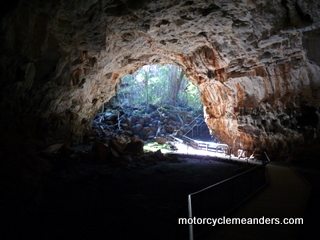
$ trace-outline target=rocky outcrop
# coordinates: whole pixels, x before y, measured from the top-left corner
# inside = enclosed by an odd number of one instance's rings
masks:
[[[101,105],[115,95],[121,77],[137,70],[145,64],[175,64],[183,68],[188,77],[201,91],[207,125],[215,138],[234,147],[252,148],[274,152],[285,151],[290,152],[296,144],[312,143],[319,139],[320,51],[317,41],[320,37],[320,6],[316,0],[305,1],[297,0],[253,1],[249,0],[231,1],[220,0],[209,3],[205,1],[110,1],[106,0],[78,1],[66,0],[56,1],[22,0],[2,18],[1,27],[1,95],[1,121],[5,127],[2,134],[8,136],[5,141],[21,139],[32,139],[32,144],[41,147],[62,140],[76,143],[81,141]]]
[[[165,143],[167,138],[171,135],[179,137],[183,135],[189,136],[193,138],[210,139],[211,137],[208,131],[208,129],[200,115],[189,113],[178,108],[176,110],[173,106],[165,105],[158,108],[149,109],[149,114],[144,111],[127,108],[109,108],[106,112],[100,113],[97,116],[93,121],[92,130],[89,130],[85,136],[85,142],[90,143],[98,138],[99,139],[117,139],[118,142],[125,143],[132,141],[132,138],[139,138],[146,142],[153,141],[161,143]]]

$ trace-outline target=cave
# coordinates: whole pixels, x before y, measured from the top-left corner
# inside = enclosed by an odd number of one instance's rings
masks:
[[[1,152],[0,169],[1,193],[10,193],[0,201],[3,207],[8,199],[13,206],[19,206],[21,200],[27,203],[23,206],[30,211],[36,208],[38,192],[47,176],[54,168],[48,159],[48,151],[59,150],[60,156],[72,156],[71,146],[82,146],[92,135],[92,123],[104,103],[116,95],[122,77],[135,72],[143,66],[172,64],[180,67],[190,81],[200,90],[205,122],[212,136],[231,147],[251,149],[262,158],[266,152],[271,160],[280,164],[296,164],[319,169],[320,104],[320,48],[318,43],[320,38],[320,6],[317,0],[304,1],[300,0],[273,1],[229,0],[208,1],[100,0],[77,1],[71,0],[50,1],[42,0],[17,0],[9,3],[1,9],[0,84],[1,135],[0,146]],[[54,167],[63,168],[70,163],[60,162]],[[105,148],[101,142],[96,144],[96,149]]]
[[[243,2],[235,3],[222,2],[214,7],[198,2],[156,4],[151,1],[134,4],[127,2],[113,3],[105,2],[76,4],[70,1],[63,2],[59,7],[52,3],[42,2],[28,3],[21,1],[6,12],[2,18],[2,57],[1,107],[6,114],[1,119],[6,128],[3,133],[9,138],[31,139],[30,144],[34,147],[41,148],[57,142],[81,143],[86,132],[101,105],[116,94],[121,77],[134,72],[144,65],[161,64],[174,64],[181,67],[190,81],[200,89],[207,125],[213,135],[220,141],[235,147],[242,147],[268,151],[275,157],[292,153],[291,148],[307,142],[318,143],[319,123],[318,119],[319,91],[317,48],[316,42],[319,31],[315,28],[317,21],[317,5],[302,3],[277,3],[266,6],[262,3],[257,4]],[[313,120],[304,121],[305,108],[315,108]],[[247,9],[247,14],[236,12],[240,8]],[[279,150],[279,145],[287,147]],[[224,19],[218,22],[214,19]]]
[[[131,129],[133,135],[137,136],[146,143],[154,141],[163,142],[171,135],[178,136],[186,136],[198,140],[213,140],[209,132],[203,116],[203,108],[199,91],[186,77],[182,69],[174,65],[145,65],[135,73],[127,75],[121,78],[121,82],[118,86],[116,95],[107,102],[103,104],[92,124],[99,124],[102,129],[108,127],[101,118],[113,119],[117,119],[118,126],[118,130],[124,127],[123,131]],[[109,128],[114,129],[112,120],[109,124]],[[122,126],[122,121],[126,126]],[[97,128],[95,125],[91,127]]]

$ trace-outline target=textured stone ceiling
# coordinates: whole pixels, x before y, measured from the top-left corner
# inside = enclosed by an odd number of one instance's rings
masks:
[[[121,77],[137,70],[145,64],[175,64],[183,68],[189,78],[201,91],[207,125],[214,136],[231,146],[276,152],[283,151],[290,152],[295,145],[314,142],[319,139],[320,53],[320,3],[316,0],[262,0],[170,1],[164,0],[126,1],[96,0],[80,1],[64,0],[58,1],[31,0],[22,1],[1,20],[1,85],[0,106],[2,113],[1,120],[6,129],[3,134],[11,135],[18,131],[23,138],[34,139],[44,145],[59,141],[81,142],[83,136],[102,103],[108,101],[116,92]]]

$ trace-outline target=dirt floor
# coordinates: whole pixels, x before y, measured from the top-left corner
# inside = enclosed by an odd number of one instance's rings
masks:
[[[173,163],[162,161],[132,169],[111,167],[107,165],[80,164],[76,170],[58,170],[53,172],[46,179],[41,191],[38,195],[39,201],[38,205],[32,213],[27,213],[23,216],[17,216],[17,228],[12,230],[10,239],[97,239],[112,240],[129,239],[150,240],[177,239],[178,217],[186,217],[187,194],[196,191],[246,170],[251,167],[243,163],[214,160],[183,158],[181,162]]]

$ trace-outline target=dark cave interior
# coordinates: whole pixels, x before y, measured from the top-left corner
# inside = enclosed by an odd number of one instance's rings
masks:
[[[170,113],[153,109],[147,116],[119,120],[115,114],[101,115],[101,106],[107,106],[106,112],[113,110],[106,103],[116,95],[122,78],[148,65],[164,66],[170,64],[180,67],[188,80],[199,90],[203,111],[204,126],[215,140],[234,148],[252,149],[256,157],[264,157],[265,151],[275,164],[289,166],[301,174],[313,187],[305,214],[305,222],[297,239],[319,239],[320,166],[319,162],[320,144],[320,6],[317,0],[257,1],[243,0],[189,1],[73,0],[16,0],[1,8],[0,85],[0,155],[0,213],[5,223],[0,226],[2,239],[176,239],[176,217],[184,214],[187,194],[251,168],[250,164],[212,159],[203,160],[166,155],[160,152],[144,152],[143,145],[150,139],[158,136],[162,129],[150,120],[159,117],[159,121],[169,121],[162,134],[171,133],[182,118]],[[145,129],[142,136],[139,124]],[[178,109],[187,116],[187,111]]]

